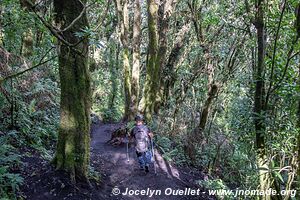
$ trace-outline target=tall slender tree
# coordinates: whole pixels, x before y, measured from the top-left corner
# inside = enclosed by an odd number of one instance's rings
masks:
[[[258,0],[256,6],[257,10],[256,13],[255,25],[257,32],[257,63],[254,76],[255,85],[254,108],[254,122],[256,134],[257,163],[259,172],[259,180],[261,190],[267,190],[270,186],[270,179],[268,169],[268,165],[266,152],[265,145],[265,135],[266,131],[265,116],[264,103],[265,105],[265,83],[264,79],[265,65],[265,31],[264,12],[264,8],[265,4],[264,0]],[[270,199],[270,196],[264,196],[263,199]]]
[[[184,56],[184,51],[186,46],[187,46],[189,33],[191,25],[191,23],[188,23],[181,27],[181,28],[176,35],[176,39],[173,47],[171,50],[165,66],[163,70],[163,76],[161,79],[161,90],[163,91],[163,95],[162,99],[165,104],[169,99],[171,91],[174,89],[174,85],[176,80],[176,74],[175,70],[176,66],[181,58]]]
[[[160,105],[162,102],[163,90],[160,85],[164,82],[160,79],[162,78],[163,69],[166,63],[168,42],[167,33],[169,29],[169,23],[171,15],[174,9],[177,2],[176,0],[161,0],[163,1],[147,0],[148,24],[148,35],[149,39],[148,50],[148,54],[145,86],[143,92],[143,96],[140,103],[139,108],[145,115],[147,120],[151,120],[153,113],[158,113]]]
[[[140,54],[141,34],[141,9],[140,0],[135,0],[134,8],[134,12],[133,33],[133,63],[132,67],[131,86],[131,113],[135,115],[138,111],[139,89],[140,65]]]
[[[148,50],[148,54],[146,74],[146,78],[143,97],[141,101],[140,108],[145,115],[147,121],[151,120],[154,109],[154,104],[156,100],[157,95],[156,91],[159,86],[159,75],[160,71],[159,66],[157,63],[158,49],[159,51],[158,42],[158,10],[159,6],[157,1],[153,0],[147,0],[148,25],[148,35],[149,39]]]
[[[130,74],[131,74],[130,68],[129,55],[129,21],[128,4],[128,0],[115,0],[115,5],[117,9],[118,22],[119,32],[119,37],[120,37],[123,48],[122,54],[123,56],[123,73],[124,85],[125,103],[125,107],[124,120],[129,120],[131,115],[132,116],[130,108],[131,94],[131,78]]]
[[[86,0],[54,0],[55,19],[57,25],[61,26],[61,33],[65,41],[63,42],[59,41],[59,70],[61,91],[60,114],[60,122],[57,146],[55,157],[53,161],[57,169],[63,169],[70,173],[71,178],[73,181],[80,180],[86,180],[87,176],[90,154],[90,115],[91,99],[90,78],[88,68],[88,39],[79,37],[76,33],[89,26],[85,10]],[[82,12],[84,12],[82,16],[78,18]],[[68,44],[77,44],[71,46]]]

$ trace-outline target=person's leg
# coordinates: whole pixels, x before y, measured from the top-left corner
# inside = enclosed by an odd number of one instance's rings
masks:
[[[145,163],[146,165],[150,165],[151,164],[152,156],[152,152],[151,151],[147,151],[146,154],[145,159],[146,157]]]
[[[149,151],[145,152],[144,156],[145,155],[144,157],[145,161],[144,159],[145,163],[145,168],[146,172],[149,172],[149,167],[151,163],[151,158],[152,156],[151,151]]]
[[[145,162],[144,158],[143,153],[138,152],[136,151],[137,156],[139,164],[141,169],[144,169],[146,163]]]

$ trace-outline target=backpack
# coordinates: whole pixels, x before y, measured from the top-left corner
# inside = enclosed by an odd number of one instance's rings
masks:
[[[148,151],[149,144],[149,140],[148,136],[149,130],[146,126],[142,125],[138,126],[136,126],[133,131],[135,139],[136,147],[136,149],[137,151],[142,153]]]

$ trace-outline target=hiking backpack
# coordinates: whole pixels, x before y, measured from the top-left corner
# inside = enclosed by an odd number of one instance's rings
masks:
[[[149,146],[149,140],[148,136],[149,130],[146,126],[142,125],[138,126],[136,126],[133,131],[135,139],[136,144],[135,146],[137,151],[142,153],[147,151]]]

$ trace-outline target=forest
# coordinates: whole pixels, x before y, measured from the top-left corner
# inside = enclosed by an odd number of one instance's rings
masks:
[[[300,2],[296,0],[83,0],[0,0],[0,199],[149,199],[218,199],[233,200],[237,199],[288,200],[300,199],[300,128]],[[138,143],[134,130],[140,126],[146,127],[149,141],[146,153],[141,154],[136,150]],[[147,165],[147,152],[152,159]],[[141,164],[140,157],[145,160],[146,164]]]

